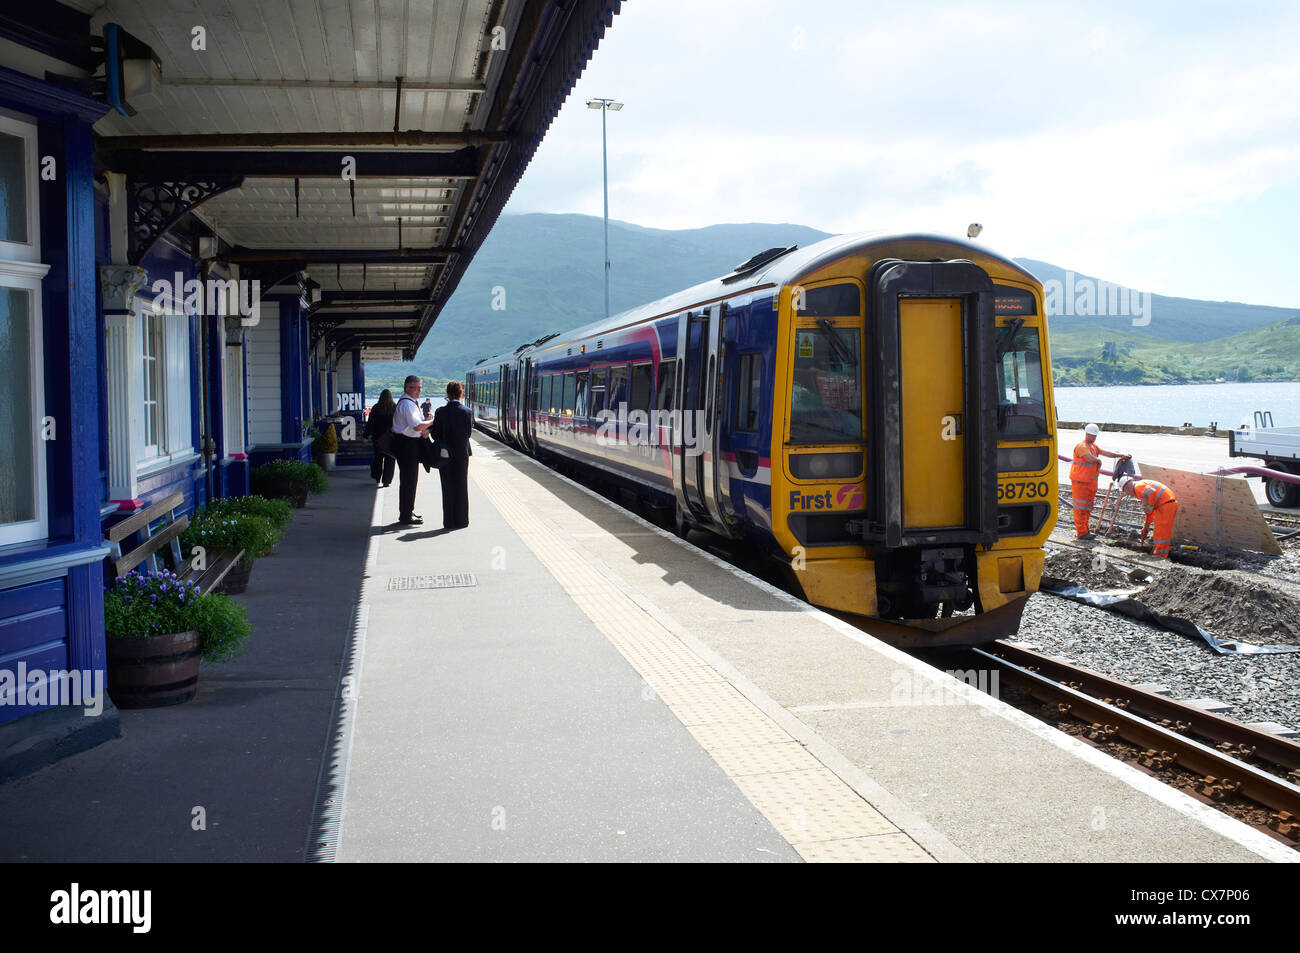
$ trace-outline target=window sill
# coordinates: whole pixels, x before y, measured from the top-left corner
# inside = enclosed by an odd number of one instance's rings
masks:
[[[200,454],[191,449],[151,459],[146,461],[138,461],[136,465],[136,478],[148,477],[169,469],[192,463],[200,459]]]

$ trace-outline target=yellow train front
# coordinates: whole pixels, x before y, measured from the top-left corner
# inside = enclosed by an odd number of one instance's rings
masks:
[[[805,248],[769,249],[722,277],[581,328],[557,334],[481,362],[466,375],[478,424],[548,462],[618,485],[673,519],[679,531],[703,530],[747,544],[775,559],[811,603],[853,617],[881,637],[902,645],[976,644],[1017,632],[1022,609],[1042,576],[1042,545],[1055,522],[1057,493],[1054,412],[1041,283],[1013,262],[965,240],[930,235],[862,236],[835,237]]]
[[[1057,500],[1055,425],[1047,331],[1040,282],[1014,262],[960,240],[917,236],[869,241],[845,248],[784,283],[780,291],[777,390],[791,396],[773,407],[772,528],[808,601],[825,608],[875,620],[868,628],[881,637],[902,645],[976,644],[1016,633],[1027,597],[1036,590],[1042,573],[1043,544],[1055,523]],[[853,315],[817,290],[861,282],[863,308]],[[860,440],[852,440],[851,401],[862,394]],[[859,336],[865,345],[860,374],[855,374],[849,351]],[[840,407],[839,424],[826,425],[828,403]],[[838,348],[827,337],[831,329],[842,341]]]

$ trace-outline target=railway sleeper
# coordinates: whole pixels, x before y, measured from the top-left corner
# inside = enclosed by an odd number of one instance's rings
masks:
[[[1287,811],[1279,811],[1271,814],[1266,824],[1269,828],[1291,839],[1300,840],[1300,820]]]
[[[1213,776],[1205,776],[1199,780],[1198,792],[1217,802],[1223,801],[1234,795],[1239,791],[1241,784],[1239,780],[1224,778],[1217,778]]]

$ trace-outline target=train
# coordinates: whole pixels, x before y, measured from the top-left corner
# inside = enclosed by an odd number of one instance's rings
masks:
[[[1046,541],[1057,515],[1056,423],[1042,285],[1028,270],[972,241],[932,234],[864,234],[763,250],[721,277],[573,330],[551,334],[479,362],[465,372],[465,395],[478,428],[548,464],[613,485],[682,534],[704,530],[772,564],[806,601],[854,621],[882,639],[904,647],[973,645],[1016,634],[1027,598],[1039,587]]]

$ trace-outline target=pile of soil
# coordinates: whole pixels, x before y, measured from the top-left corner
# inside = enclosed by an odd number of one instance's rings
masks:
[[[1130,590],[1140,587],[1140,583],[1131,580],[1115,566],[1111,557],[1074,548],[1063,548],[1048,551],[1043,570],[1045,576],[1085,587],[1093,591]]]
[[[1212,572],[1166,571],[1133,598],[1159,613],[1189,619],[1216,636],[1255,643],[1300,644],[1300,598],[1256,580],[1234,575],[1218,575]]]

